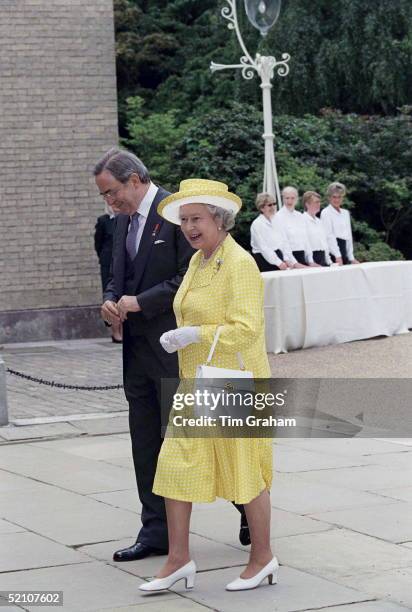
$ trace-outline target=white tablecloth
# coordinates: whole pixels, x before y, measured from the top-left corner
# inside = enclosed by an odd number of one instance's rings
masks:
[[[340,267],[300,269],[262,273],[265,284],[265,306],[267,351],[276,353],[285,352],[294,349],[330,345],[382,335],[388,336],[405,333],[412,328],[412,260],[401,262],[373,262]]]

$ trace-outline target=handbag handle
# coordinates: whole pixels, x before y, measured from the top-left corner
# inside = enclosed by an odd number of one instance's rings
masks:
[[[223,328],[223,326],[218,326],[216,330],[213,342],[210,349],[208,357],[206,363],[206,365],[210,365],[220,334]],[[240,352],[236,353],[238,359],[239,365],[241,370],[245,370],[245,366]]]

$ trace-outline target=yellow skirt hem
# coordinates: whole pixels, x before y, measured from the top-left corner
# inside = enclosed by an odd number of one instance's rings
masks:
[[[190,498],[190,500],[187,496],[181,495],[177,496],[175,495],[172,497],[166,493],[162,492],[161,488],[157,489],[153,488],[153,493],[162,497],[173,500],[194,503],[212,503],[219,499],[225,499],[230,502],[234,502],[235,504],[244,505],[249,503],[259,496],[262,492],[266,490],[270,490],[271,482],[259,490],[256,494],[251,497],[246,499],[241,497],[233,499],[223,496],[216,495],[213,497],[208,498],[202,497]]]

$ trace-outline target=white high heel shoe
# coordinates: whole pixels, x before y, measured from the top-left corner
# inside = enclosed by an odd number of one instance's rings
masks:
[[[232,591],[247,590],[256,588],[262,583],[265,578],[268,578],[269,584],[277,584],[277,578],[279,565],[275,556],[274,558],[259,572],[253,577],[248,579],[244,579],[240,577],[226,585],[226,590]]]
[[[139,590],[146,592],[152,592],[163,591],[168,589],[181,579],[185,579],[186,589],[191,589],[194,587],[196,568],[194,561],[191,561],[186,564],[168,576],[163,578],[157,578],[147,583],[145,583],[139,586]]]

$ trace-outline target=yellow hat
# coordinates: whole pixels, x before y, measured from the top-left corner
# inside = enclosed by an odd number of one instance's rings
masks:
[[[157,209],[159,214],[166,220],[175,224],[180,225],[179,209],[181,205],[190,204],[208,204],[216,206],[232,212],[235,216],[238,213],[242,205],[241,199],[236,195],[230,192],[227,185],[221,182],[203,179],[187,179],[180,182],[179,192],[172,194],[161,201]]]

